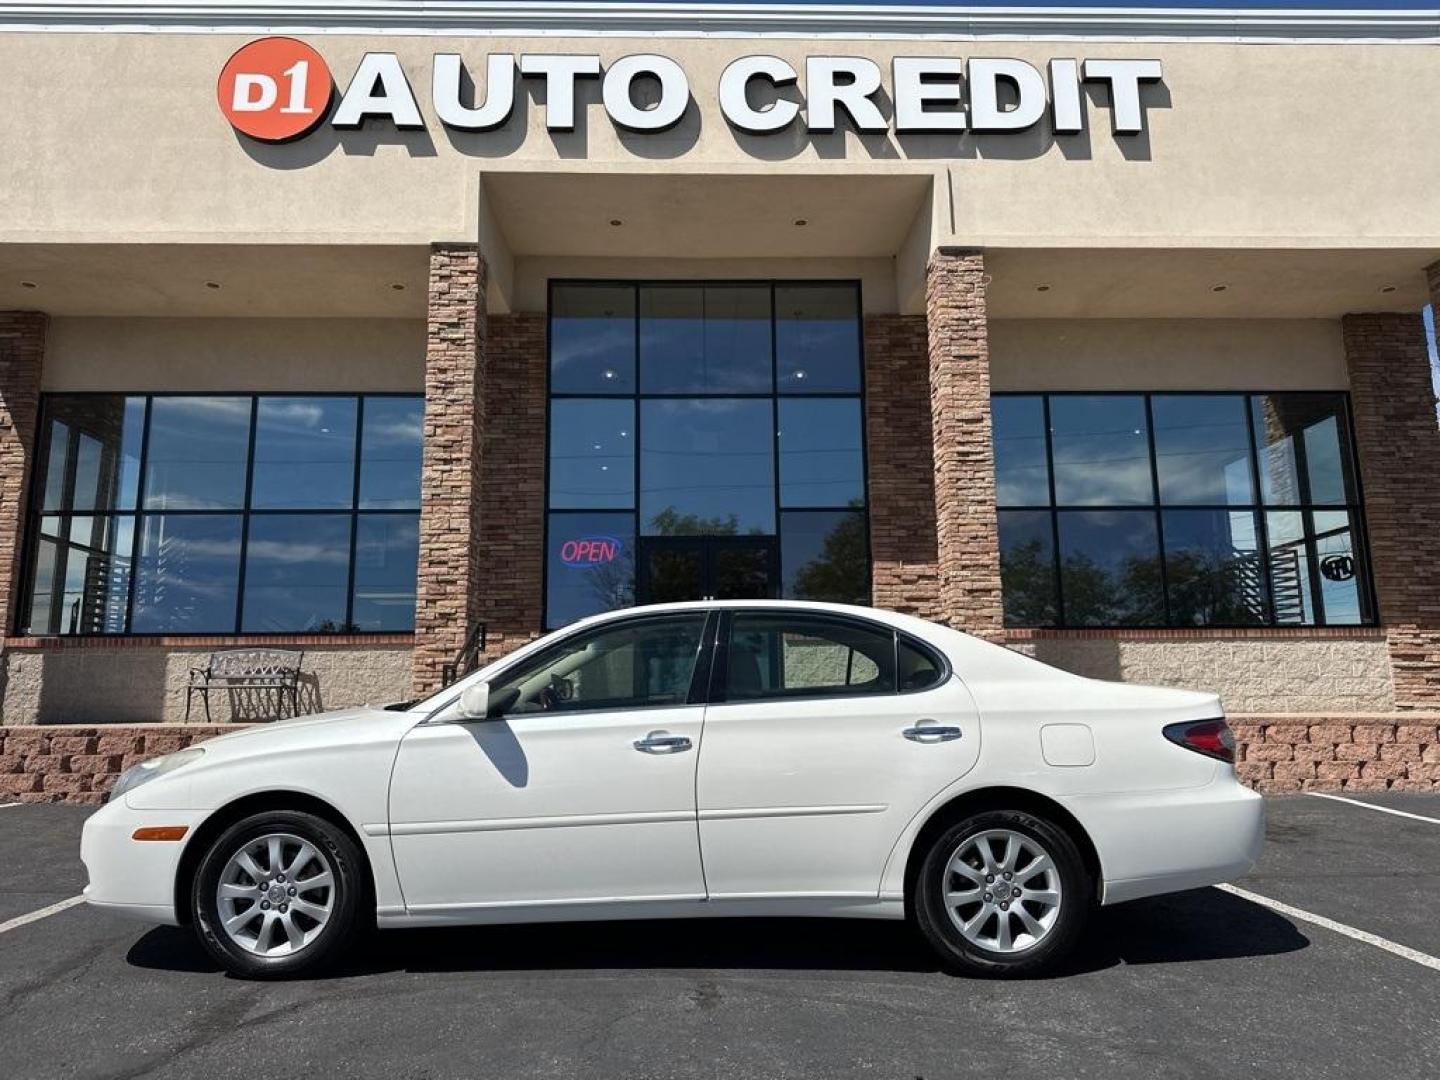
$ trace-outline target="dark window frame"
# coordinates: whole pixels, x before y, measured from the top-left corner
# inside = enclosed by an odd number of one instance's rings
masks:
[[[234,637],[242,638],[366,636],[382,637],[414,632],[354,628],[356,553],[359,516],[419,517],[420,497],[413,508],[363,508],[359,506],[365,402],[369,398],[424,400],[424,394],[400,391],[336,392],[216,390],[196,391],[58,391],[42,393],[37,414],[35,465],[28,487],[20,598],[12,622],[18,636],[82,638],[133,638],[137,639]],[[244,630],[245,584],[251,518],[255,517],[314,515],[348,516],[349,540],[344,624],[333,630]],[[235,597],[235,618],[230,630],[133,631],[136,590],[136,572],[145,521],[151,517],[241,517],[241,537]],[[189,399],[238,396],[251,401],[246,455],[244,499],[240,508],[146,509],[145,493],[153,402],[158,399]],[[251,506],[258,413],[261,398],[300,398],[354,399],[356,412],[351,498],[349,508],[255,508]],[[131,551],[111,554],[126,561],[129,567],[125,603],[125,630],[92,633],[30,629],[28,625],[34,597],[34,574],[40,547],[40,519],[54,517],[66,521],[78,517],[129,518],[132,523]],[[45,470],[48,466],[52,403],[57,399],[144,398],[143,419],[134,506],[126,509],[44,511]],[[73,498],[69,469],[63,483],[67,502]]]
[[[713,656],[704,701],[710,705],[731,705],[738,706],[822,700],[846,700],[905,696],[932,692],[945,686],[955,673],[949,659],[942,650],[914,635],[882,622],[839,612],[798,608],[729,606],[715,609],[720,618],[716,627]],[[803,692],[730,700],[727,696],[729,653],[734,622],[738,616],[805,620],[811,622],[825,622],[873,633],[891,635],[891,662],[895,685],[889,690],[856,691],[851,690]],[[937,678],[925,686],[906,689],[900,685],[899,649],[902,644],[928,657],[937,670]]]
[[[1241,630],[1350,629],[1379,626],[1381,619],[1371,557],[1360,458],[1351,393],[1337,390],[1278,390],[1265,388],[1237,390],[1127,390],[999,391],[991,398],[1041,398],[1049,500],[1048,504],[997,504],[997,512],[1026,511],[1048,514],[1050,520],[1056,620],[1045,626],[1034,627],[1006,624],[1009,629],[1114,630],[1174,629]],[[1163,605],[1163,621],[1151,624],[1070,624],[1066,619],[1059,524],[1061,513],[1079,511],[1149,512],[1154,515]],[[1163,514],[1167,511],[1243,512],[1252,514],[1256,522],[1257,552],[1262,558],[1266,613],[1263,623],[1177,623],[1172,614],[1166,555]],[[1051,400],[1064,397],[1140,397],[1144,403],[1151,482],[1151,501],[1137,504],[1058,504],[1056,496]],[[1243,400],[1248,432],[1251,499],[1249,503],[1166,503],[1161,501],[1154,422],[1153,401],[1155,397],[1195,397],[1232,396]],[[1321,397],[1341,400],[1345,425],[1345,442],[1341,447],[1354,484],[1351,500],[1340,503],[1268,503],[1264,499],[1253,400],[1266,397]],[[1348,515],[1353,550],[1360,564],[1355,577],[1361,614],[1359,622],[1327,623],[1320,574],[1310,574],[1307,593],[1315,618],[1309,623],[1277,623],[1271,573],[1268,513],[1292,512],[1301,514],[1307,565],[1318,565],[1317,541],[1346,530],[1334,529],[1318,532],[1314,526],[1314,513],[1341,512]],[[1310,483],[1305,467],[1303,440],[1297,440],[1296,472],[1301,489],[1308,492]]]
[[[492,688],[502,680],[533,671],[549,662],[556,653],[587,634],[618,627],[700,613],[706,615],[686,702],[661,706],[637,706],[633,709],[672,708],[712,705],[749,705],[770,702],[869,697],[911,696],[941,690],[956,674],[944,650],[909,632],[880,621],[834,611],[812,609],[738,605],[712,606],[699,603],[666,611],[623,609],[587,618],[556,632],[555,640],[524,656],[513,658],[487,681]],[[724,695],[730,633],[734,617],[741,614],[799,618],[828,621],[894,637],[896,688],[890,691],[866,693],[823,693],[727,702]],[[925,686],[907,689],[900,686],[898,650],[902,644],[928,657],[936,669],[937,677]],[[551,715],[579,715],[630,711],[631,707],[605,707],[587,710],[565,710]],[[430,711],[429,717],[436,717],[460,699],[456,690]]]
[[[775,532],[762,535],[776,543],[777,588],[783,590],[786,569],[783,558],[782,512],[847,512],[860,514],[866,542],[864,594],[873,597],[873,553],[871,549],[870,482],[865,341],[862,281],[852,278],[746,279],[548,278],[547,283],[546,320],[544,487],[544,512],[539,629],[542,633],[555,629],[549,621],[551,519],[556,516],[595,513],[632,514],[636,572],[634,603],[639,601],[640,548],[645,538],[640,519],[641,476],[641,403],[648,400],[705,400],[710,399],[765,400],[771,401],[772,457],[772,496]],[[652,286],[699,287],[744,286],[767,286],[770,294],[770,335],[771,389],[765,393],[644,393],[640,377],[640,288]],[[630,400],[636,404],[633,437],[633,503],[629,506],[551,509],[551,471],[550,438],[554,400]],[[782,507],[780,493],[779,401],[783,398],[808,399],[854,399],[859,401],[863,506]],[[553,391],[553,345],[554,293],[557,288],[577,286],[623,287],[635,290],[633,313],[636,371],[634,392],[626,395]],[[776,290],[783,287],[848,287],[854,291],[858,374],[856,391],[784,392],[779,388],[778,369]]]

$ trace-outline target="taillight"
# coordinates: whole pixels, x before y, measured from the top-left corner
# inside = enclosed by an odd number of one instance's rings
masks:
[[[1216,759],[1232,764],[1235,759],[1235,742],[1233,734],[1224,719],[1217,719],[1170,724],[1163,728],[1163,735],[1175,744]]]

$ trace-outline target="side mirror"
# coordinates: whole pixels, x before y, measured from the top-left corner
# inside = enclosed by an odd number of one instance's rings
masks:
[[[483,720],[488,718],[489,712],[489,683],[481,681],[468,686],[462,693],[459,700],[459,710],[461,718],[465,720]]]

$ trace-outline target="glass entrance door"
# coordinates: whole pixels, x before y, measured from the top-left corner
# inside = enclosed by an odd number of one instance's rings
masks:
[[[723,537],[670,538],[644,538],[641,543],[639,602],[643,604],[715,599],[766,599],[778,596],[779,584],[776,544],[774,538]]]

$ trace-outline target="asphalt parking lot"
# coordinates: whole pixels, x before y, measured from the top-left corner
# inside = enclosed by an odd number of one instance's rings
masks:
[[[1440,973],[1419,960],[1213,888],[1107,908],[1092,928],[1090,943],[1067,972],[1044,980],[1001,984],[944,975],[903,924],[792,920],[629,923],[384,933],[326,980],[252,984],[220,975],[185,931],[132,923],[79,906],[0,932],[0,1074],[8,1078],[275,1077],[581,1077],[585,1078],[956,1077],[1384,1077],[1388,1080],[1440,1077]],[[1240,888],[1434,958],[1440,947],[1440,795],[1357,797],[1432,819],[1427,822],[1306,795],[1271,798],[1266,855]],[[21,806],[0,809],[0,924],[76,895],[84,882],[77,840],[87,807]]]

